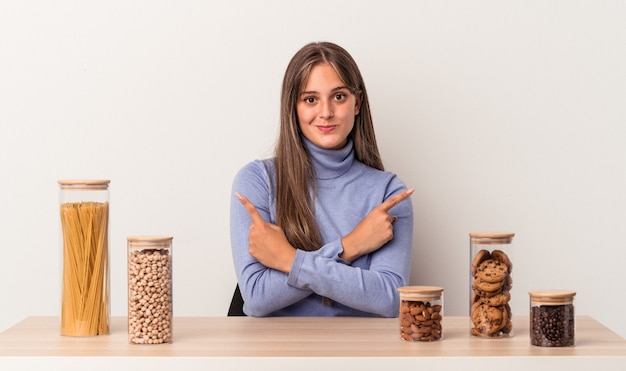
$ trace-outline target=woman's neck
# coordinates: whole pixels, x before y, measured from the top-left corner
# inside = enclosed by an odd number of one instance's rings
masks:
[[[303,138],[307,150],[311,158],[317,179],[331,179],[339,177],[350,169],[354,160],[353,142],[350,138],[347,143],[343,148],[336,150],[327,149],[319,147],[314,144],[307,139]]]

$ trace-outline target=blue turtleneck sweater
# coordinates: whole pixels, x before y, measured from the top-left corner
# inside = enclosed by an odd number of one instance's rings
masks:
[[[376,251],[349,263],[339,258],[342,249],[341,238],[350,233],[363,218],[375,207],[390,197],[406,189],[401,180],[393,173],[380,171],[367,166],[355,159],[352,141],[340,150],[329,150],[318,147],[305,139],[305,143],[313,161],[316,177],[316,192],[314,210],[323,243],[319,250],[310,252],[298,250],[289,274],[265,267],[248,253],[248,235],[251,218],[245,209],[234,196],[235,192],[245,195],[254,205],[266,222],[276,223],[275,159],[256,160],[243,167],[237,174],[233,183],[231,209],[231,245],[237,279],[244,299],[244,312],[251,316],[373,316],[396,317],[399,310],[399,296],[396,288],[407,284],[410,272],[413,230],[413,212],[410,198],[403,201],[389,211],[399,219],[393,224],[394,238]]]

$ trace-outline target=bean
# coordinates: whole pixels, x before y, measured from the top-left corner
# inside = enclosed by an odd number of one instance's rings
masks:
[[[531,308],[530,319],[530,339],[532,345],[547,347],[558,347],[573,346],[575,342],[575,326],[574,309],[573,304],[568,304],[564,305],[558,305],[550,306],[546,305],[534,306]]]
[[[137,344],[156,344],[172,342],[171,330],[172,320],[172,289],[171,256],[167,250],[148,249],[129,252],[128,271],[129,277],[128,281],[129,285],[128,308],[129,316],[128,322],[129,342]]]

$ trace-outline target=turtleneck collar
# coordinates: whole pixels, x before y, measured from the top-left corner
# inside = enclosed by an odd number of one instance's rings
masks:
[[[353,142],[349,137],[347,144],[342,148],[338,150],[325,149],[317,146],[304,137],[303,138],[305,145],[311,157],[317,179],[333,179],[338,177],[347,172],[353,164],[354,159]]]

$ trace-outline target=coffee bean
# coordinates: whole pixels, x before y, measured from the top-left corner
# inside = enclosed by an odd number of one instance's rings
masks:
[[[573,346],[575,342],[575,323],[574,308],[573,304],[567,304],[565,305],[543,305],[531,307],[530,316],[530,339],[532,345],[547,347],[560,347]]]

